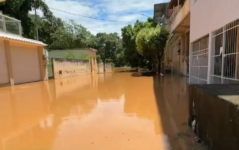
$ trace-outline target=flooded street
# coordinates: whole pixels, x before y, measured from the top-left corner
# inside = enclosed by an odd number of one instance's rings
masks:
[[[114,73],[116,74],[96,75],[89,75],[35,83],[25,84],[10,87],[0,87],[0,150],[172,150],[202,150],[203,148],[194,141],[194,135],[187,125],[188,110],[187,101],[187,78],[181,77],[173,77],[169,76],[161,77],[144,76],[136,77],[130,73]]]

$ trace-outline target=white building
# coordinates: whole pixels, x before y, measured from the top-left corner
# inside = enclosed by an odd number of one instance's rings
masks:
[[[189,80],[190,84],[218,84],[235,83],[239,81],[239,4],[239,0],[171,0],[168,4],[168,11],[172,9],[172,13],[169,18],[168,27],[171,33],[168,45],[165,52],[165,58],[171,68],[173,73],[186,75],[188,68],[189,68]],[[183,58],[188,58],[189,53],[189,67],[186,64],[187,60]]]
[[[188,65],[189,47],[190,23],[190,0],[171,0],[167,5],[167,9],[165,14],[164,17],[166,16],[167,20],[167,24],[166,26],[169,31],[170,31],[170,35],[169,39],[165,52],[164,65],[165,63],[166,68],[171,68],[172,73],[176,74],[180,75],[179,74],[187,76],[189,72],[188,73],[189,67]],[[154,16],[158,16],[156,12],[160,10],[158,7],[155,7],[155,11]],[[160,3],[156,5],[160,6]],[[154,18],[157,19],[159,18]]]
[[[0,11],[0,85],[12,85],[25,83],[39,81],[43,81],[48,79],[47,75],[46,62],[43,52],[43,49],[46,45],[42,42],[22,37],[22,32],[21,21],[4,15]]]
[[[217,83],[234,83],[239,81],[239,8],[239,0],[191,0],[191,20],[190,24],[191,28],[190,41],[191,46],[190,53],[190,83],[199,83],[197,84],[206,83],[210,84]]]

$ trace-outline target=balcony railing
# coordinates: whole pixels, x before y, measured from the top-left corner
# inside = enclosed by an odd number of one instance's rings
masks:
[[[4,32],[18,35],[22,36],[22,32],[21,21],[11,17],[9,17],[0,13],[0,32]]]
[[[175,18],[179,11],[182,7],[181,5],[176,6],[178,7],[174,7],[174,8],[169,20],[171,21],[169,22],[173,22],[174,18]]]
[[[186,0],[184,4],[182,5],[180,5],[174,8],[174,11],[170,19],[171,23],[171,32],[174,32],[177,28],[182,22],[190,13],[190,1],[192,0]],[[189,24],[186,26],[190,26],[190,22],[188,18],[187,23]]]

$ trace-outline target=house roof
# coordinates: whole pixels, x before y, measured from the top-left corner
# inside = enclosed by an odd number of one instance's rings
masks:
[[[37,45],[46,46],[48,45],[40,41],[35,40],[22,37],[18,35],[10,34],[11,33],[0,32],[0,38],[9,39],[10,40],[14,40],[18,41],[25,42]]]

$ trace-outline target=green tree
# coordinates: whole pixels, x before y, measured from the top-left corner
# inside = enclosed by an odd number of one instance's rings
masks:
[[[104,33],[99,33],[96,35],[97,41],[97,46],[98,54],[101,58],[101,60],[105,63],[115,63],[116,59],[116,54],[120,47],[120,38],[117,33],[112,33],[108,34]]]
[[[59,18],[53,16],[47,19],[41,18],[41,17],[37,15],[38,29],[39,40],[47,44],[49,49],[50,47],[51,49],[51,46],[54,41],[51,36],[52,36],[52,34],[56,32],[58,29],[63,27],[63,21]],[[33,15],[29,14],[30,19],[31,17],[32,22],[36,21],[35,20],[35,15]]]
[[[165,28],[160,28],[162,27],[158,26],[155,28],[151,27],[147,27],[141,30],[138,34],[136,40],[137,49],[139,53],[143,56],[149,57],[152,63],[154,64],[161,63],[161,60],[164,53],[164,49],[166,45],[168,38],[169,33],[168,32]]]
[[[36,6],[36,8],[42,10],[44,19],[48,21],[49,21],[54,17],[52,13],[49,9],[45,2],[42,0],[32,1],[34,0],[7,0],[4,2],[0,3],[0,10],[2,10],[4,14],[8,15],[17,19],[21,20],[21,22],[23,29],[23,36],[30,38],[34,38],[35,27],[34,22],[29,14],[29,12],[33,10]],[[51,23],[50,21],[49,23]]]
[[[71,22],[63,22],[63,26],[59,27],[56,31],[51,34],[52,44],[51,43],[50,47],[56,49],[77,48],[84,48],[88,47],[95,48],[97,43],[97,41],[94,35],[91,34],[86,28],[81,25],[78,24],[73,21],[69,21]]]
[[[137,50],[135,40],[139,31],[145,27],[145,25],[143,22],[137,21],[133,27],[130,25],[127,26],[121,29],[122,31],[122,43],[124,51],[124,57],[126,62],[132,67],[142,67],[146,66],[148,61],[147,58],[139,54]]]

